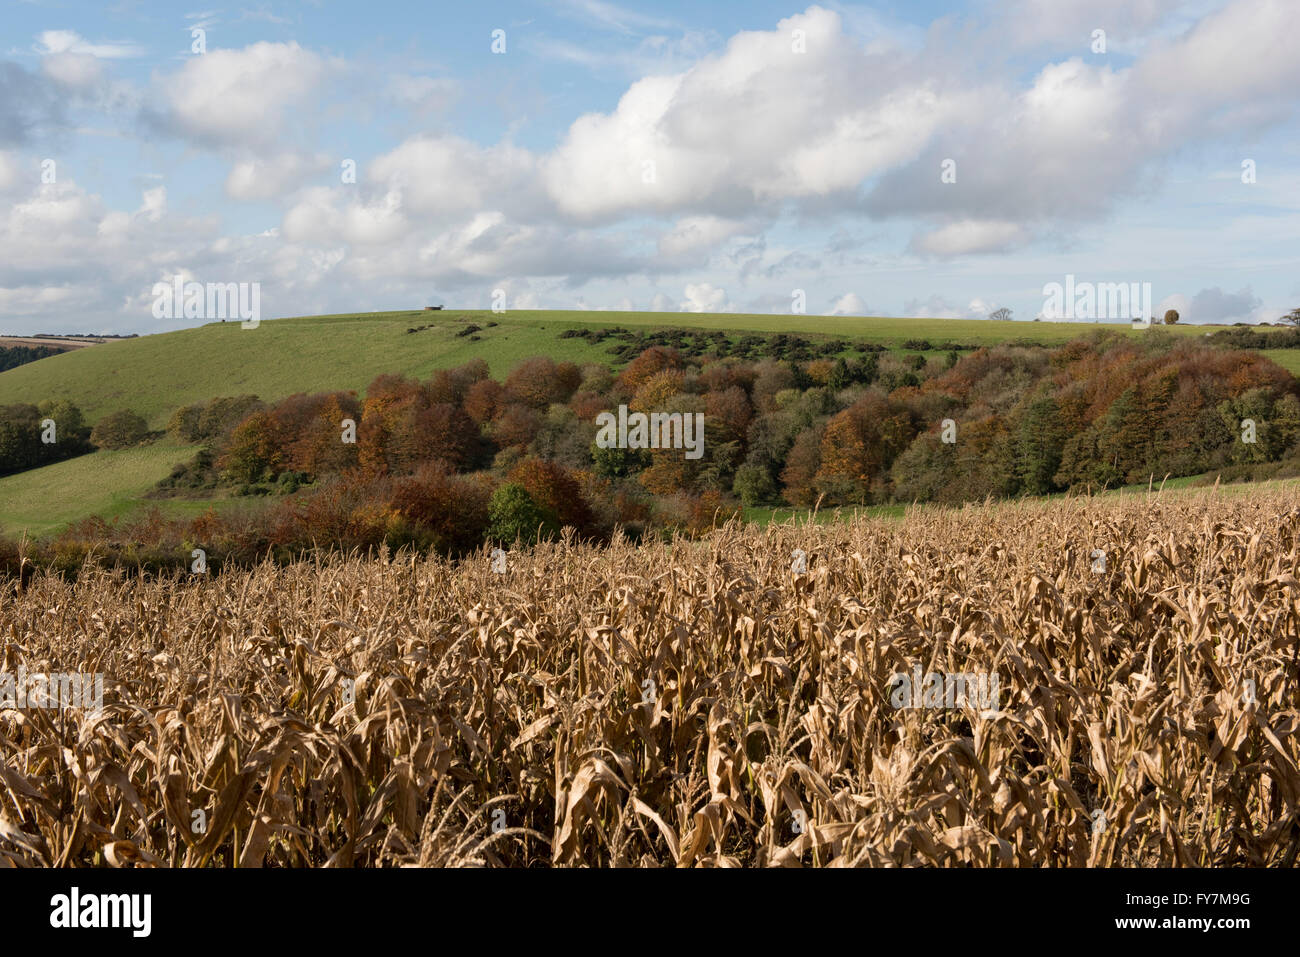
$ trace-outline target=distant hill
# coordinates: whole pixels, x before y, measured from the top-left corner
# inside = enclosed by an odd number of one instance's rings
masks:
[[[162,428],[171,412],[181,405],[218,396],[251,393],[271,401],[302,390],[353,389],[361,392],[380,372],[422,377],[481,356],[499,378],[524,357],[543,354],[577,362],[613,362],[608,342],[594,343],[564,332],[616,327],[634,330],[687,329],[765,335],[789,333],[812,337],[843,337],[895,349],[917,349],[915,340],[981,346],[1022,339],[1047,345],[1065,342],[1101,328],[1141,336],[1124,324],[814,316],[582,311],[414,311],[263,320],[257,328],[244,330],[238,322],[214,323],[174,332],[108,341],[30,363],[0,374],[0,405],[63,397],[79,405],[90,423],[125,407],[144,415],[153,428]],[[1174,326],[1175,335],[1201,335],[1208,326]]]

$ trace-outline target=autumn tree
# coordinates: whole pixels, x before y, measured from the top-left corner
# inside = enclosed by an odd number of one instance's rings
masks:
[[[550,357],[540,356],[524,360],[511,371],[505,380],[504,387],[508,401],[538,409],[544,409],[552,403],[566,401],[577,386],[580,378],[576,367],[569,362],[563,372]]]
[[[631,392],[635,392],[650,378],[666,370],[680,370],[684,364],[676,349],[658,346],[654,346],[644,351],[629,363],[619,378],[621,383]]]
[[[217,464],[228,480],[238,483],[255,483],[274,477],[283,463],[283,445],[273,414],[263,410],[253,413],[244,419],[231,433],[223,454]]]
[[[561,525],[570,526],[585,534],[592,530],[593,520],[592,512],[583,498],[580,486],[572,474],[561,465],[536,458],[528,458],[516,465],[509,474],[508,481],[520,485],[540,507],[555,515]]]
[[[464,407],[467,414],[479,425],[485,425],[493,420],[505,406],[505,388],[493,379],[483,379],[470,386],[465,396]]]
[[[120,410],[106,416],[97,423],[90,435],[90,441],[98,448],[117,450],[132,448],[142,443],[149,435],[148,424],[142,416],[130,410]]]

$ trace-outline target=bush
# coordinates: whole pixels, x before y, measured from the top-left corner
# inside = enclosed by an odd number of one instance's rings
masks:
[[[777,487],[769,471],[761,466],[746,464],[738,468],[733,484],[733,491],[745,506],[755,506],[777,501]]]
[[[129,410],[121,410],[105,417],[95,426],[91,433],[91,442],[97,447],[102,449],[119,450],[133,447],[142,443],[149,435],[148,425],[145,419],[136,413]]]
[[[540,539],[548,539],[557,536],[560,526],[556,515],[536,503],[523,486],[513,482],[506,482],[493,493],[489,506],[489,536],[492,541],[507,545],[517,542],[533,543]]]
[[[388,542],[394,548],[403,544],[432,545],[444,553],[462,554],[481,545],[489,522],[489,497],[484,483],[475,479],[450,473],[443,463],[434,462],[421,467],[416,473],[397,482],[392,498],[392,506],[403,522],[390,523]]]
[[[165,430],[172,438],[181,443],[190,444],[198,442],[201,437],[199,429],[200,417],[204,407],[200,404],[196,404],[178,408],[170,417]]]

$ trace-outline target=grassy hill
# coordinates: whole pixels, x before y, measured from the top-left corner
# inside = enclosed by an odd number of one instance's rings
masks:
[[[1023,339],[1045,344],[1062,343],[1100,329],[1128,331],[1124,325],[1112,324],[725,314],[524,311],[495,315],[488,311],[414,312],[266,319],[255,329],[243,330],[238,322],[220,323],[99,345],[43,359],[0,374],[0,404],[67,398],[81,407],[89,422],[126,407],[146,416],[153,428],[162,428],[171,412],[181,405],[218,396],[253,392],[268,402],[299,391],[364,388],[378,373],[400,373],[420,378],[481,356],[499,378],[523,358],[544,353],[558,360],[610,362],[608,345],[559,336],[565,331],[620,326],[630,329],[688,328],[742,334],[793,333],[810,336],[840,336],[900,349],[911,338],[982,346]],[[1202,335],[1205,327],[1179,326],[1173,334]],[[472,324],[481,327],[472,335],[456,335]]]
[[[123,407],[139,412],[158,430],[178,406],[219,396],[252,393],[270,402],[295,392],[345,388],[362,392],[377,374],[388,372],[426,379],[433,371],[482,357],[499,379],[522,359],[543,353],[559,360],[611,363],[613,338],[598,343],[563,334],[612,327],[649,332],[673,328],[725,333],[733,341],[747,335],[797,334],[812,339],[839,337],[902,351],[909,339],[977,346],[1013,341],[1058,344],[1103,329],[1130,335],[1204,335],[1206,327],[1178,326],[1141,334],[1118,324],[726,314],[520,311],[499,314],[483,311],[407,312],[272,319],[246,331],[235,321],[101,344],[29,363],[0,374],[0,404],[67,398],[81,407],[90,423]],[[104,451],[0,479],[0,532],[43,534],[92,513],[110,518],[159,506],[167,514],[198,512],[209,507],[245,507],[247,502],[154,500],[144,497],[174,465],[193,456],[194,449],[167,441],[122,452]],[[1294,373],[1300,373],[1300,350],[1268,350],[1265,354]],[[748,517],[763,523],[788,517],[794,510],[752,509]],[[885,514],[901,513],[901,507],[886,506]]]
[[[139,509],[145,505],[144,495],[169,473],[174,465],[193,457],[196,448],[163,441],[148,446],[120,451],[101,451],[0,478],[0,531],[15,534],[23,530],[34,536],[54,531],[70,522],[92,515],[111,518]],[[200,511],[209,503],[184,503],[187,511]],[[159,503],[173,510],[181,503]]]

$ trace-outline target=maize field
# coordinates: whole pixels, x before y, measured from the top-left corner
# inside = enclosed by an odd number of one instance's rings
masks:
[[[23,867],[717,866],[1020,867],[1295,866],[1300,846],[1300,504],[1293,489],[1275,487],[1232,496],[1218,491],[911,510],[903,520],[864,519],[821,525],[725,526],[696,541],[594,547],[568,540],[455,562],[407,555],[335,556],[292,565],[147,579],[87,567],[74,581],[46,573],[0,583],[0,674],[103,674],[102,705],[92,708],[0,706],[0,864]],[[951,693],[950,675],[995,677],[993,699]],[[921,675],[927,690],[897,691]]]

